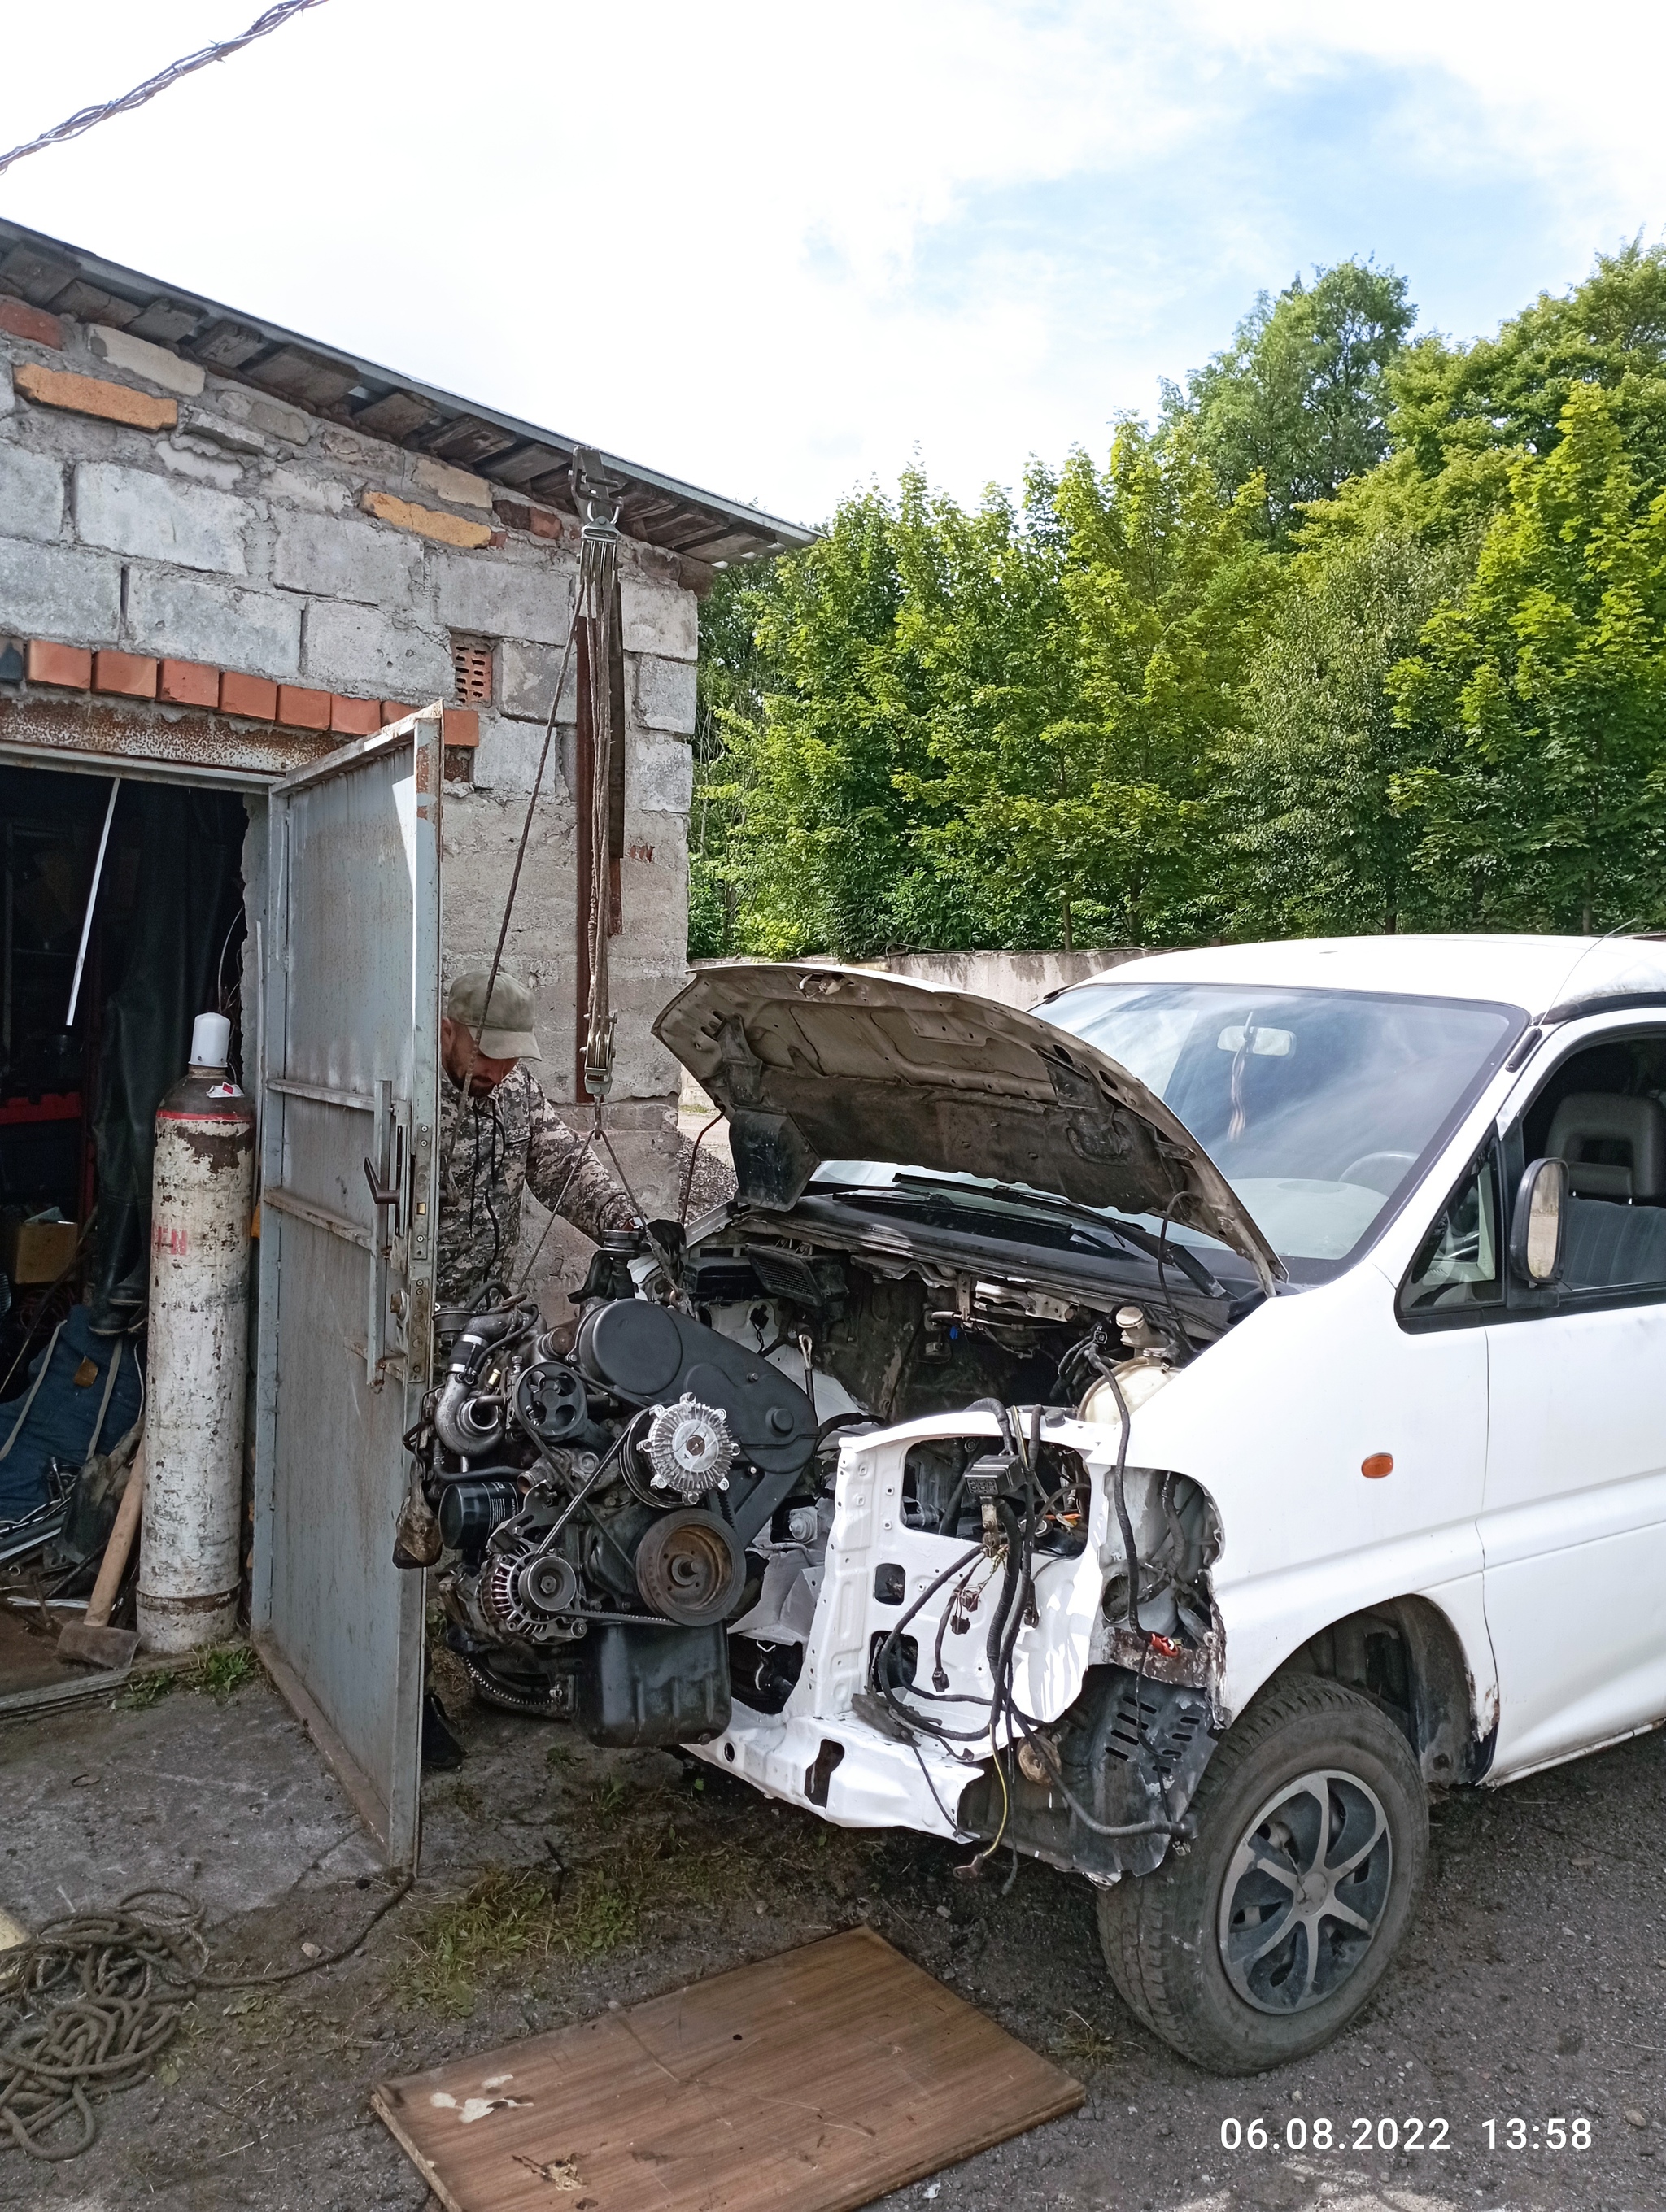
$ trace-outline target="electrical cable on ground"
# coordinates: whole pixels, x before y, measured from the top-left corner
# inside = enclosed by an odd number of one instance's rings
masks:
[[[179,81],[212,63],[222,61],[280,27],[294,15],[323,4],[325,0],[279,0],[238,37],[213,44],[169,64],[167,68],[115,100],[79,111],[40,136],[0,155],[0,173],[27,155],[77,137],[112,118],[137,109]]]
[[[411,1892],[415,1875],[406,1872],[348,1942],[297,1967],[256,1974],[216,1975],[206,1972],[211,1952],[201,1926],[206,1907],[178,1891],[149,1887],[130,1892],[112,1908],[62,1917],[0,1957],[0,2149],[15,2147],[38,2160],[57,2164],[89,2148],[100,2129],[91,2100],[137,2086],[180,2028],[185,2008],[199,1991],[273,1988],[340,1963],[359,1949],[378,1923]],[[69,2141],[51,2139],[72,2118],[79,2131]]]

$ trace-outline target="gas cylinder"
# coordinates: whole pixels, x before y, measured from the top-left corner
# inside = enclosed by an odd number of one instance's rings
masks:
[[[228,1075],[228,1021],[219,1014],[204,1014],[194,1024],[188,1073],[165,1097],[156,1112],[153,1192],[145,1484],[137,1605],[141,1646],[151,1652],[182,1653],[222,1640],[234,1631],[239,1588],[252,1214],[254,1168],[254,1117],[249,1100]]]

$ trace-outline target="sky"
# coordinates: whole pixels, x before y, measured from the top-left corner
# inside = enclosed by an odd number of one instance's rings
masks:
[[[1666,7],[1617,0],[1588,17],[1535,0],[1398,0],[1393,9],[1329,0],[847,0],[815,9],[791,0],[331,1],[129,115],[0,174],[1,215],[651,467],[813,525],[845,494],[917,462],[963,500],[1079,445],[1103,454],[1120,413],[1152,413],[1161,390],[1225,344],[1258,293],[1351,254],[1405,273],[1424,328],[1468,337],[1587,273],[1596,252],[1666,228],[1666,132],[1659,125]],[[259,0],[64,0],[9,19],[0,150],[247,24]]]

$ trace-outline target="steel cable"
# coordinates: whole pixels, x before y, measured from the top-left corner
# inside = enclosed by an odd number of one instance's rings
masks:
[[[82,135],[105,120],[137,109],[184,77],[232,55],[283,26],[294,15],[323,4],[323,0],[279,0],[238,37],[215,43],[179,59],[119,97],[80,111],[40,136],[0,156],[0,173],[26,156]]]

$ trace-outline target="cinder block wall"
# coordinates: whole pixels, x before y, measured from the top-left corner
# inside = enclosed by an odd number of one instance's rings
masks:
[[[71,708],[107,719],[112,708],[155,726],[152,754],[230,765],[241,747],[267,767],[287,715],[303,730],[342,732],[353,702],[410,706],[453,696],[454,634],[490,643],[494,696],[479,711],[477,749],[451,752],[445,802],[447,969],[489,961],[572,605],[578,543],[571,520],[505,500],[483,479],[273,398],[156,344],[0,299],[0,641],[56,642],[106,654],[101,699],[61,660],[36,656],[59,684],[19,681],[16,659],[0,660],[0,726],[46,743]],[[687,839],[696,651],[695,572],[669,555],[626,541],[621,548],[627,702],[626,856],[622,870],[623,931],[611,949],[621,1057],[611,1123],[626,1169],[653,1209],[672,1197],[675,1064],[651,1042],[649,1023],[684,976]],[[570,678],[505,957],[538,995],[545,1087],[558,1099],[572,1098],[578,895],[575,869],[573,683]],[[167,659],[264,680],[220,695],[241,705],[284,686],[262,714],[209,713],[146,696],[143,669]],[[570,1274],[584,1255],[555,1238],[545,1258]]]

